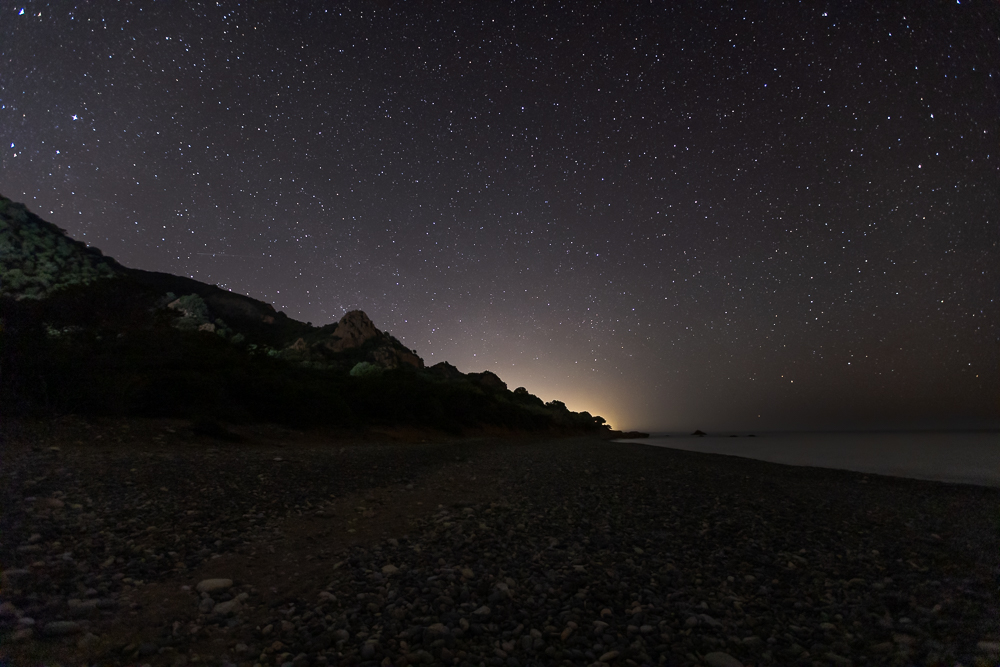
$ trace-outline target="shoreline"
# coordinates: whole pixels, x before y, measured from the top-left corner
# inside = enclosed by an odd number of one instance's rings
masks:
[[[693,437],[653,437],[642,440],[626,440],[633,443],[688,451],[718,454],[793,466],[815,467],[930,481],[967,484],[996,488],[1000,487],[1000,439],[992,432],[866,432],[843,433],[823,432],[759,433],[754,439],[723,436]]]
[[[227,443],[198,436],[175,438],[161,422],[119,422],[83,430],[107,443],[95,448],[70,432],[33,442],[5,442],[3,533],[4,611],[0,616],[5,656],[16,664],[40,664],[42,659],[160,666],[190,664],[282,665],[415,664],[428,661],[454,665],[601,664],[705,665],[723,652],[743,664],[951,664],[990,659],[997,636],[995,595],[999,490],[817,468],[797,468],[747,459],[583,438],[479,438],[429,442],[327,440],[310,433],[249,433],[244,443]],[[232,579],[232,586],[203,596],[195,586],[209,578]]]

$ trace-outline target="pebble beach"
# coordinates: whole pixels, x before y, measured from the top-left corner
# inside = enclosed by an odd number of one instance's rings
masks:
[[[795,466],[587,438],[492,437],[438,438],[418,433],[323,434],[264,427],[233,428],[233,442],[197,434],[180,421],[64,422],[5,426],[0,479],[0,657],[13,665],[219,665],[299,667],[318,665],[709,665],[995,665],[1000,663],[998,520],[1000,489]]]

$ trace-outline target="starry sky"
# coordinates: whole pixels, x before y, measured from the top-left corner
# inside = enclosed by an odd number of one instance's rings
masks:
[[[432,364],[447,359],[464,371],[493,370],[509,384],[607,418],[615,427],[666,430],[984,427],[1000,425],[998,118],[1000,114],[1000,6],[994,0],[911,2],[328,2],[261,0],[253,2],[0,2],[0,191],[128,266],[186,275],[264,300],[297,319],[323,325],[358,307]]]

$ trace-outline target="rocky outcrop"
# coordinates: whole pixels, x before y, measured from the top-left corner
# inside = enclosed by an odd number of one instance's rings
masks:
[[[454,380],[463,378],[464,374],[459,371],[456,367],[445,361],[433,365],[427,369],[430,373],[439,378],[447,380]]]
[[[423,360],[415,354],[406,350],[386,345],[375,350],[371,355],[375,363],[387,369],[397,368],[403,366],[410,366],[419,370],[424,367]]]
[[[361,346],[366,342],[381,335],[381,333],[362,310],[354,310],[347,313],[342,317],[330,338],[323,343],[330,351],[339,352]]]
[[[492,390],[503,391],[507,391],[507,385],[495,374],[489,371],[484,371],[480,373],[470,373],[466,375],[472,382],[481,386]]]

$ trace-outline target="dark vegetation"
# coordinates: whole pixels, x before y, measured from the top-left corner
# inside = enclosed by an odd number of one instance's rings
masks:
[[[418,357],[394,338],[371,327],[370,337],[352,347],[334,350],[329,341],[338,341],[338,323],[317,327],[290,318],[259,301],[186,278],[125,268],[7,199],[0,197],[0,412],[7,415],[47,415],[64,414],[190,418],[207,435],[225,438],[228,432],[218,422],[266,421],[298,426],[420,426],[456,433],[484,427],[537,431],[609,431],[602,418],[569,411],[560,401],[545,402],[521,388],[511,391],[493,373],[463,374],[447,363],[424,369]]]

